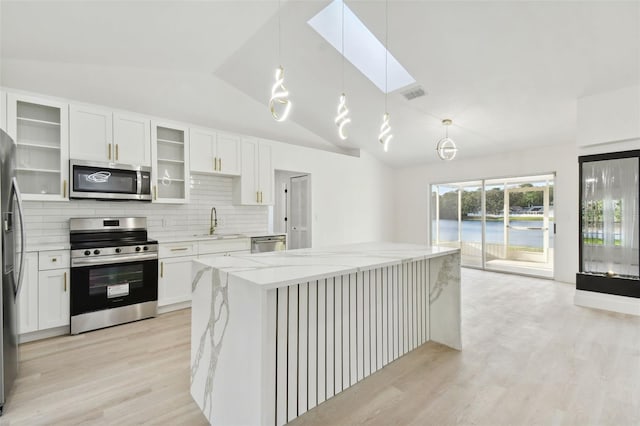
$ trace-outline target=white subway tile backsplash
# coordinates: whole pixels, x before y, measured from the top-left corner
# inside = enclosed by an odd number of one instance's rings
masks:
[[[268,212],[266,206],[238,206],[232,204],[232,178],[216,176],[193,174],[191,178],[191,191],[189,204],[160,204],[131,201],[122,202],[87,200],[72,200],[68,202],[47,202],[25,201],[25,227],[28,245],[35,245],[68,241],[68,223],[70,217],[99,217],[140,216],[146,217],[150,238],[181,237],[207,233],[209,229],[211,208],[216,206],[219,222],[216,232],[223,233],[259,233],[268,231]]]

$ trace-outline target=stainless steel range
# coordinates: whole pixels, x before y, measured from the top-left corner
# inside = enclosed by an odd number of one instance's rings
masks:
[[[132,218],[70,218],[71,268],[70,294],[71,298],[71,333],[74,334],[156,316],[157,310],[158,280],[158,248],[157,241],[147,239],[146,218],[136,217]]]

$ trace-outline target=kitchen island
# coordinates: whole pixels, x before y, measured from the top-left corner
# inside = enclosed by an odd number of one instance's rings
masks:
[[[364,243],[320,249],[307,249],[248,255],[228,256],[192,262],[191,394],[211,424],[274,425],[284,424],[358,382],[403,355],[430,340],[461,350],[460,254],[458,249],[391,243]]]

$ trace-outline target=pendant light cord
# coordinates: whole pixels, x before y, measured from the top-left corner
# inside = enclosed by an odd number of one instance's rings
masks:
[[[279,65],[281,66],[282,61],[281,60],[281,12],[280,7],[281,9],[281,4],[280,0],[278,0],[278,8],[277,12],[278,16],[278,57]]]
[[[342,26],[341,30],[341,34],[342,66],[342,91],[344,94],[345,81],[344,62],[345,64],[344,49],[344,18],[345,4],[345,0],[343,0],[342,3],[342,20],[341,24]]]
[[[388,85],[388,0],[386,0],[385,3],[385,113],[387,113],[387,107]]]

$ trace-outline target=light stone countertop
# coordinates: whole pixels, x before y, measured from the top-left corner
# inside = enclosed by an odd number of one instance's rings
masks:
[[[249,238],[267,236],[277,236],[286,235],[286,233],[274,233],[265,232],[261,233],[249,233],[227,234],[214,234],[214,236],[237,235],[235,238],[213,238],[207,235],[201,234],[180,236],[162,237],[156,237],[150,234],[150,238],[158,240],[158,244],[194,241],[230,241],[241,238]]]
[[[38,243],[30,244],[27,240],[25,252],[38,252],[42,251],[65,250],[70,250],[70,244],[68,241],[64,242],[50,243]]]
[[[401,243],[379,242],[371,242],[322,248],[304,249],[232,256],[198,260],[193,261],[208,266],[213,267],[240,280],[270,289],[346,274],[414,261],[458,253],[460,249]]]

